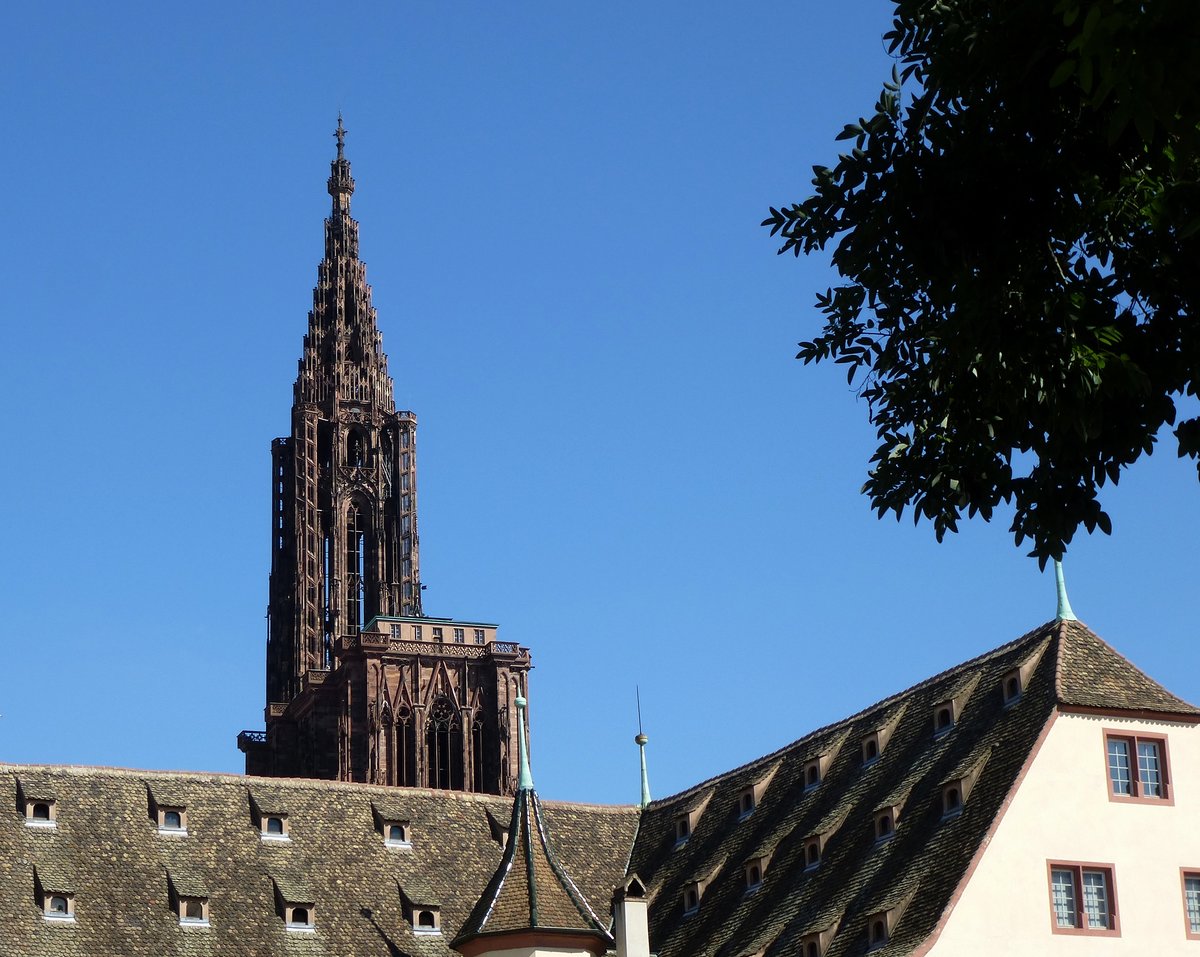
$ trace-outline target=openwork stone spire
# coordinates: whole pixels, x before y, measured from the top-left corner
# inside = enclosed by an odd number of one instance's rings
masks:
[[[325,254],[320,266],[295,391],[295,403],[334,406],[339,401],[359,401],[375,405],[381,412],[395,411],[392,386],[364,265],[359,259],[359,224],[350,216],[350,200],[355,188],[349,160],[344,157],[345,131],[340,115],[336,132],[337,154],[332,162],[327,187],[332,200],[332,210],[325,222]]]

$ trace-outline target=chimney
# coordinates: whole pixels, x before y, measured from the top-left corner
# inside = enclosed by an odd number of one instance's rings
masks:
[[[651,957],[648,932],[648,905],[645,886],[635,873],[614,891],[613,899],[614,933],[617,957]]]

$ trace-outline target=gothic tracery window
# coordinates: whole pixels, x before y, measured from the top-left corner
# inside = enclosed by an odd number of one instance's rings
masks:
[[[428,786],[437,789],[463,790],[463,744],[460,717],[447,697],[439,696],[432,705],[426,731]]]
[[[365,518],[357,505],[352,504],[348,512],[346,530],[347,613],[346,618],[347,627],[353,631],[361,630],[366,624],[365,585],[367,576],[366,561]]]

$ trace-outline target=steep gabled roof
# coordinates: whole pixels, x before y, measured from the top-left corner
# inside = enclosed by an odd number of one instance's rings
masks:
[[[826,957],[861,953],[866,945],[866,920],[870,914],[902,906],[904,911],[888,944],[872,953],[888,956],[910,953],[931,935],[1056,709],[1086,708],[1196,722],[1200,710],[1169,693],[1077,621],[1044,624],[1013,642],[949,670],[749,764],[650,805],[644,812],[627,872],[640,874],[650,894],[651,950],[663,957],[799,956],[803,937],[836,925]],[[940,794],[946,781],[978,772],[962,812],[944,817]],[[779,767],[753,814],[739,820],[737,798],[771,766]],[[818,787],[805,790],[803,768],[836,741],[844,741]],[[685,844],[677,842],[673,821],[703,793],[709,804]],[[858,741],[883,727],[892,729],[879,761],[864,767]],[[951,731],[934,735],[933,706],[955,698],[963,704]],[[697,874],[715,871],[695,913],[685,913],[683,893]],[[1019,700],[1006,704],[1001,688],[1003,677],[1024,665],[1028,675]],[[771,855],[761,885],[747,889],[743,866],[769,848]],[[894,833],[880,842],[872,826],[877,810],[900,806]],[[803,840],[817,834],[827,835],[819,867],[806,871]]]

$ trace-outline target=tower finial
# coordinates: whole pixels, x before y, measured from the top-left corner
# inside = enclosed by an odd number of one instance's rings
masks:
[[[643,733],[640,705],[640,688],[635,687],[637,698],[637,707],[639,731],[634,740],[639,747],[640,755],[641,785],[641,794],[640,807],[645,808],[652,802],[648,778],[645,748],[649,738]]]
[[[1062,562],[1056,559],[1054,563],[1055,570],[1057,597],[1057,608],[1056,621],[1074,621],[1078,620],[1071,607],[1067,593],[1064,576]]]
[[[354,191],[354,181],[351,175],[350,162],[344,157],[344,147],[346,130],[343,125],[342,116],[339,110],[337,127],[333,134],[337,142],[337,155],[331,163],[331,173],[327,185],[328,191],[333,199],[333,218],[339,221],[344,215],[348,216],[350,209],[350,197]]]
[[[340,159],[344,158],[344,145],[345,135],[347,131],[343,126],[342,112],[338,111],[338,123],[337,128],[333,134],[337,141],[337,158]]]
[[[519,778],[518,783],[519,790],[532,791],[534,787],[527,750],[525,731],[525,713],[527,702],[523,696],[518,696],[515,701],[518,713]]]

